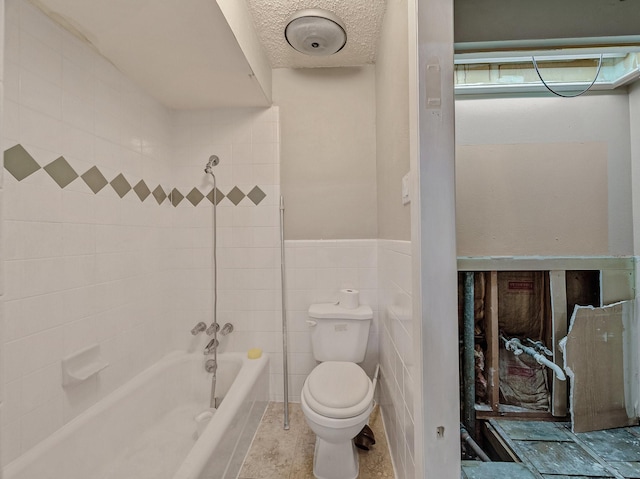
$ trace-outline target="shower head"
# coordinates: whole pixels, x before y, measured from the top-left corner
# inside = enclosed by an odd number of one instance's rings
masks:
[[[212,167],[218,165],[219,161],[219,157],[215,155],[211,155],[205,167],[204,171],[208,174],[212,174]]]

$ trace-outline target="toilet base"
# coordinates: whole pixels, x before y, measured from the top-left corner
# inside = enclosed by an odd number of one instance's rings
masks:
[[[313,467],[313,471],[315,479],[356,479],[359,472],[359,465],[358,454],[352,440],[336,443],[330,443],[316,436],[316,440]]]

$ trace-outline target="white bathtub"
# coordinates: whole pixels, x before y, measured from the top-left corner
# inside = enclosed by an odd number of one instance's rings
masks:
[[[51,436],[4,468],[4,479],[217,479],[236,477],[268,401],[268,357],[250,360],[242,353],[225,353],[218,356],[219,363],[216,396],[223,399],[217,411],[198,439],[195,438],[196,425],[194,417],[209,406],[211,375],[204,371],[204,356],[200,353],[173,352],[64,426]]]

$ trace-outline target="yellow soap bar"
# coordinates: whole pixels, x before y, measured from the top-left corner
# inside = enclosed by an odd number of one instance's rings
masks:
[[[256,359],[261,357],[262,355],[262,350],[259,348],[254,348],[249,350],[247,355],[249,359]]]

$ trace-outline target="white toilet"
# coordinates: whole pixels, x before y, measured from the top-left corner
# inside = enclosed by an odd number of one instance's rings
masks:
[[[373,312],[369,306],[361,305],[353,309],[348,309],[332,303],[310,305],[309,312],[313,353],[316,360],[322,362],[314,368],[305,381],[301,394],[301,407],[307,422],[316,435],[313,472],[316,479],[356,479],[359,471],[357,452],[352,440],[367,423],[373,406],[374,386],[362,368],[356,364],[364,360],[368,339],[368,335]]]

